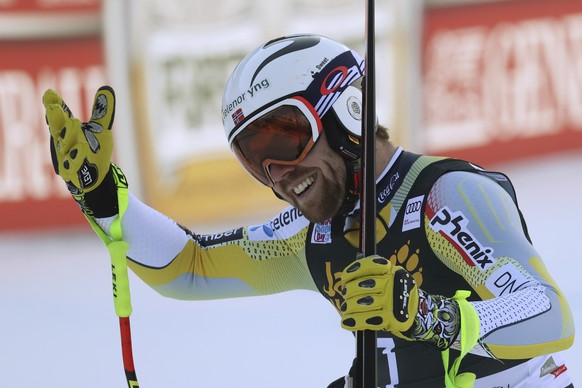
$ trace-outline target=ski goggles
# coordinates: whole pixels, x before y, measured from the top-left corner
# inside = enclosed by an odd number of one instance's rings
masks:
[[[265,185],[272,186],[274,183],[270,175],[270,165],[274,163],[279,165],[294,166],[301,162],[309,152],[322,131],[322,127],[320,119],[312,105],[302,97],[292,97],[279,102],[256,114],[257,118],[244,123],[236,132],[232,144],[232,149],[241,163],[250,174]]]

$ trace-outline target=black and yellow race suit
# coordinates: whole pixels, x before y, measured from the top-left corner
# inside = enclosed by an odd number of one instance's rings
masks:
[[[458,290],[471,290],[470,300],[480,318],[479,344],[463,359],[461,370],[476,373],[478,387],[515,386],[517,382],[528,382],[526,386],[566,387],[571,382],[557,352],[572,345],[574,334],[573,320],[567,303],[532,245],[510,181],[504,174],[485,171],[465,161],[412,154],[399,148],[377,182],[377,253],[410,271],[421,289],[430,294],[451,297]],[[341,288],[338,283],[339,273],[357,257],[359,242],[359,218],[357,209],[349,216],[338,216],[323,223],[310,223],[295,207],[289,207],[264,224],[241,227],[211,235],[194,234],[130,196],[129,206],[122,221],[125,239],[129,242],[128,261],[131,268],[139,277],[162,295],[173,298],[197,300],[262,295],[298,289],[316,290],[337,309],[341,302]],[[379,331],[378,336],[378,387],[444,387],[444,371],[440,349],[419,341],[406,341]],[[103,219],[97,222],[106,231],[111,220]],[[452,346],[452,360],[459,353]]]

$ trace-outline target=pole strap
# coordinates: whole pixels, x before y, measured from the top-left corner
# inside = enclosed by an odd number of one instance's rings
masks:
[[[470,350],[474,348],[478,340],[480,329],[479,319],[476,311],[469,301],[465,300],[470,296],[471,292],[466,290],[458,290],[452,298],[458,302],[460,313],[460,353],[449,370],[449,348],[441,352],[445,373],[445,382],[446,388],[473,388],[477,376],[473,373],[469,372],[458,374],[461,362],[464,357]]]

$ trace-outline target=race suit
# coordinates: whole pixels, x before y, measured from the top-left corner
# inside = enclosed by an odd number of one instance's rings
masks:
[[[574,324],[568,304],[531,243],[510,182],[504,174],[485,171],[465,161],[413,154],[398,148],[387,167],[377,180],[376,227],[377,253],[409,271],[420,288],[429,294],[452,297],[458,289],[472,291],[469,299],[480,318],[479,344],[462,360],[460,372],[469,371],[477,376],[475,387],[565,387],[571,384],[566,365],[557,353],[573,344]],[[264,224],[236,228],[223,233],[208,235],[195,234],[147,206],[130,194],[128,208],[122,220],[123,233],[130,246],[127,256],[130,268],[144,281],[160,294],[172,298],[194,300],[264,295],[299,289],[318,291],[337,310],[342,302],[339,274],[359,255],[359,217],[357,208],[348,216],[340,215],[321,223],[311,223],[295,207],[289,207]],[[440,349],[421,341],[408,341],[378,331],[378,387],[444,387],[444,370]],[[107,231],[112,219],[98,219],[99,226]],[[450,350],[452,361],[460,354],[453,345]]]

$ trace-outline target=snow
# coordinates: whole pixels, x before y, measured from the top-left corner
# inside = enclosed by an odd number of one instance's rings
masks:
[[[130,278],[133,305],[132,324],[135,366],[140,383],[143,388],[175,387],[180,386],[214,388],[237,387],[270,388],[323,387],[347,371],[355,352],[355,339],[339,327],[339,317],[326,301],[315,293],[299,291],[264,297],[202,302],[189,302],[166,299],[156,294],[131,273]],[[2,315],[0,322],[0,387],[42,388],[64,388],[78,386],[86,388],[126,387],[120,352],[118,322],[113,307],[108,253],[99,239],[87,230],[26,234],[13,233],[0,235],[0,304]],[[550,272],[567,297],[577,322],[582,321],[582,289],[576,286],[582,251],[575,241],[582,236],[582,208],[580,201],[582,190],[582,150],[574,152],[496,166],[511,176],[518,193],[518,198],[529,225],[530,233]],[[578,342],[563,354],[575,383],[582,383],[582,369],[574,367],[582,358],[582,346]]]

